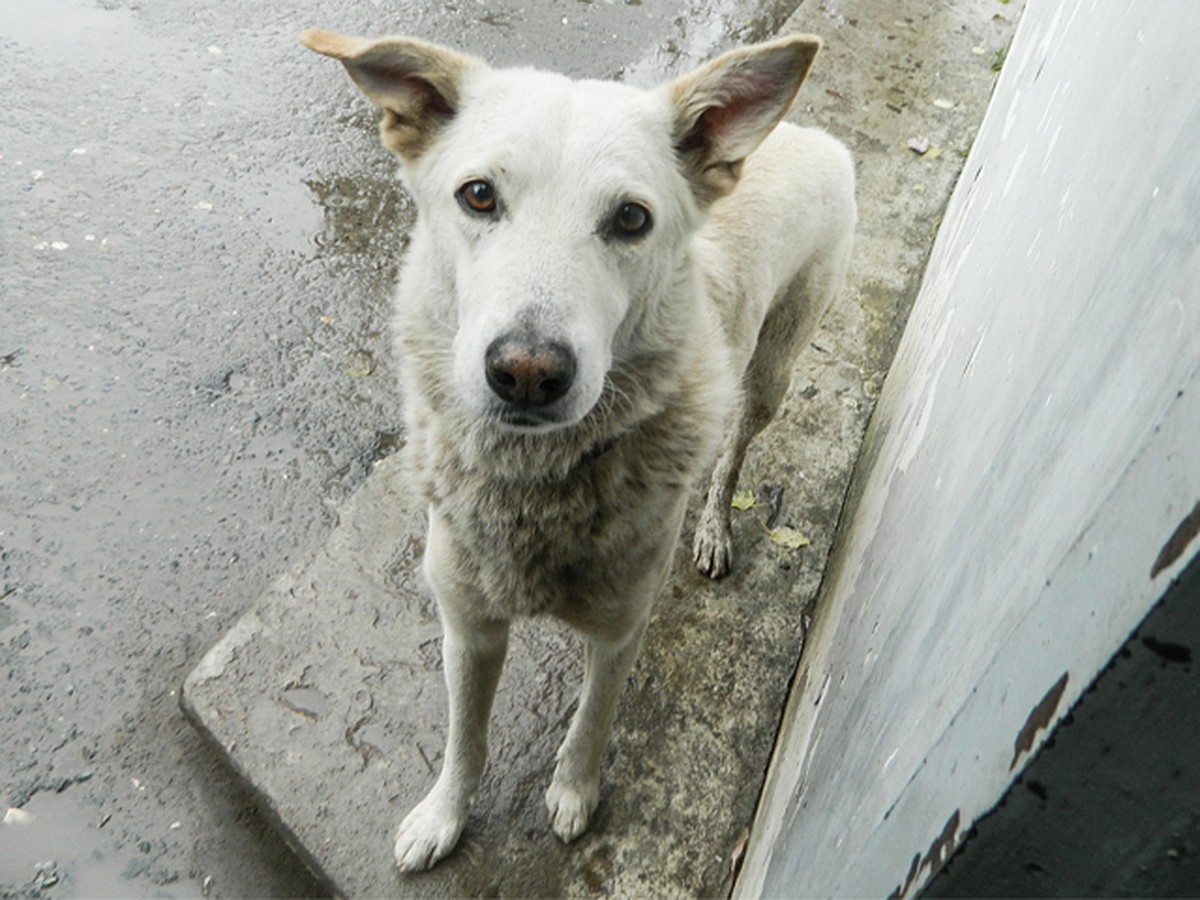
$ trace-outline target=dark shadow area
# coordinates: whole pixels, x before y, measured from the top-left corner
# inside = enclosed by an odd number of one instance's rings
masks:
[[[1049,897],[1053,896],[1194,897],[1200,894],[1200,676],[1193,656],[1200,647],[1200,559],[1195,558],[1062,723],[994,811],[979,822],[962,847],[924,892],[923,897]]]

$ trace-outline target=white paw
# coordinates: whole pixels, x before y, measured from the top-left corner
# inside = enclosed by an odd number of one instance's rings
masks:
[[[599,784],[584,786],[562,784],[556,778],[551,784],[545,796],[546,805],[550,816],[552,830],[563,842],[568,843],[573,841],[586,831],[599,800]]]
[[[399,828],[395,842],[394,853],[397,867],[403,872],[417,872],[429,869],[447,855],[457,843],[465,822],[465,812],[456,812],[449,804],[430,794],[407,815]]]
[[[732,562],[733,539],[730,526],[704,514],[696,527],[693,548],[693,560],[699,572],[713,579],[721,578],[730,570]]]

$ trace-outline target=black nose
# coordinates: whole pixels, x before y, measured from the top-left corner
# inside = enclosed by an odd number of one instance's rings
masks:
[[[568,392],[574,380],[576,369],[575,357],[569,348],[560,343],[536,340],[520,335],[504,335],[491,343],[485,354],[486,379],[492,391],[503,400],[512,405],[526,408],[546,406],[558,400]]]

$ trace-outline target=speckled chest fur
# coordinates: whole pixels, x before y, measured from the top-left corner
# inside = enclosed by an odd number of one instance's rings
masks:
[[[735,387],[722,354],[656,353],[614,377],[609,390],[621,403],[603,403],[577,426],[544,435],[518,435],[494,428],[467,427],[449,404],[437,410],[443,390],[414,390],[409,403],[408,471],[425,499],[435,508],[452,539],[455,577],[474,590],[489,615],[499,618],[552,612],[570,619],[584,604],[597,610],[628,602],[630,587],[666,563],[677,539],[685,503],[715,452]],[[418,378],[426,388],[437,383],[440,354],[424,340],[400,341],[409,385]],[[707,317],[693,315],[690,321],[704,323]],[[400,334],[418,334],[406,327]]]

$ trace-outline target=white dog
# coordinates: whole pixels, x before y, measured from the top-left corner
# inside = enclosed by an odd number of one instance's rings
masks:
[[[787,388],[795,359],[841,285],[855,219],[853,165],[845,148],[822,132],[780,125],[820,45],[802,34],[728,53],[653,92],[526,69],[498,70],[446,48],[407,38],[360,39],[316,30],[301,35],[305,46],[341,61],[357,85],[382,111],[382,142],[397,154],[419,213],[399,286],[395,324],[401,360],[411,475],[430,507],[424,571],[438,598],[450,706],[448,740],[441,772],[429,793],[404,819],[395,842],[396,863],[405,871],[427,869],[455,847],[484,770],[488,719],[513,617],[544,613],[566,620],[588,639],[583,686],[546,795],[552,829],[565,842],[583,833],[598,803],[600,773],[618,697],[638,651],[653,603],[668,576],[690,490],[719,453],[693,547],[698,568],[716,578],[731,562],[730,503],[747,443],[771,420]]]

